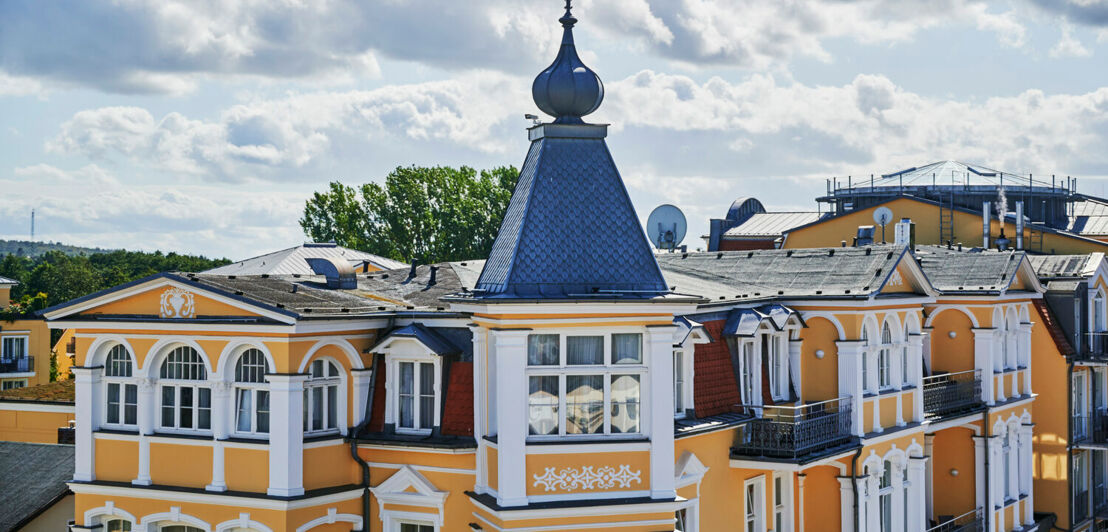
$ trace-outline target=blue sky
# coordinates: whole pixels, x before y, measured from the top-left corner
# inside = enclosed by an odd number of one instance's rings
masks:
[[[334,179],[353,185],[380,179],[398,165],[466,164],[480,168],[521,163],[526,150],[525,113],[538,113],[529,95],[531,79],[553,59],[559,36],[560,0],[199,1],[121,0],[62,4],[10,0],[0,3],[0,183],[6,192],[0,206],[0,238],[27,238],[31,208],[37,211],[37,238],[89,246],[171,250],[239,259],[303,241],[297,222],[305,199]],[[948,158],[1021,173],[1075,175],[1083,192],[1104,194],[1108,173],[1108,0],[832,0],[577,0],[577,42],[583,58],[606,82],[607,99],[590,121],[612,123],[609,144],[642,218],[663,201],[681,206],[690,220],[689,246],[698,247],[709,217],[721,217],[734,197],[755,196],[774,209],[812,210],[827,177],[889,172]]]

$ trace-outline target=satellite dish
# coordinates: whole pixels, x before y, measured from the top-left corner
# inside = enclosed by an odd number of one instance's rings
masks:
[[[893,212],[887,207],[882,206],[874,210],[873,215],[874,221],[882,227],[882,243],[888,242],[885,235],[885,227],[893,218]]]
[[[671,204],[664,204],[655,208],[648,217],[647,226],[647,234],[651,241],[657,249],[675,250],[681,243],[686,235],[687,225],[686,219],[681,210]]]
[[[892,221],[893,217],[893,212],[887,207],[882,206],[876,209],[873,214],[873,218],[876,223],[883,226],[887,224]]]

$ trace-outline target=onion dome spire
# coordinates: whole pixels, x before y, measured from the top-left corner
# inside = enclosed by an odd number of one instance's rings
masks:
[[[573,38],[572,29],[578,20],[571,14],[571,0],[566,0],[565,13],[559,20],[564,29],[560,50],[554,62],[535,78],[532,89],[534,101],[543,112],[555,118],[555,123],[583,123],[582,117],[595,111],[601,104],[604,94],[603,84],[598,75],[582,63],[576,51]]]

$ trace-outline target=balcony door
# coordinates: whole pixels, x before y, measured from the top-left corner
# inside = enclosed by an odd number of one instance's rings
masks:
[[[1073,436],[1075,440],[1083,439],[1088,434],[1087,411],[1086,376],[1084,371],[1080,371],[1073,374],[1072,387],[1072,394]]]

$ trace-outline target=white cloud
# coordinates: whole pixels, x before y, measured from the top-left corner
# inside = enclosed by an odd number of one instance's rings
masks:
[[[1073,35],[1074,29],[1071,25],[1067,24],[1062,26],[1062,36],[1055,46],[1050,51],[1050,56],[1056,58],[1079,57],[1087,57],[1092,55],[1092,52],[1082,44],[1080,40]]]
[[[290,95],[280,99],[251,101],[225,109],[215,121],[194,120],[178,113],[170,113],[159,120],[141,107],[107,107],[78,112],[62,126],[59,134],[47,144],[48,151],[64,154],[82,154],[101,161],[121,158],[151,168],[182,176],[195,176],[224,181],[283,178],[291,173],[310,179],[310,174],[292,172],[332,162],[328,159],[337,142],[343,141],[387,150],[388,144],[442,142],[480,153],[503,153],[509,146],[491,132],[514,112],[532,108],[525,80],[484,71],[450,80],[403,86],[390,86],[371,91],[321,92]]]
[[[12,171],[15,177],[30,181],[39,186],[80,186],[113,187],[119,185],[118,179],[108,171],[94,164],[90,164],[76,170],[68,171],[46,164],[39,164],[30,166],[16,168]]]
[[[30,77],[10,76],[0,69],[0,97],[5,96],[21,96],[37,94],[42,94],[44,89],[38,81]]]

